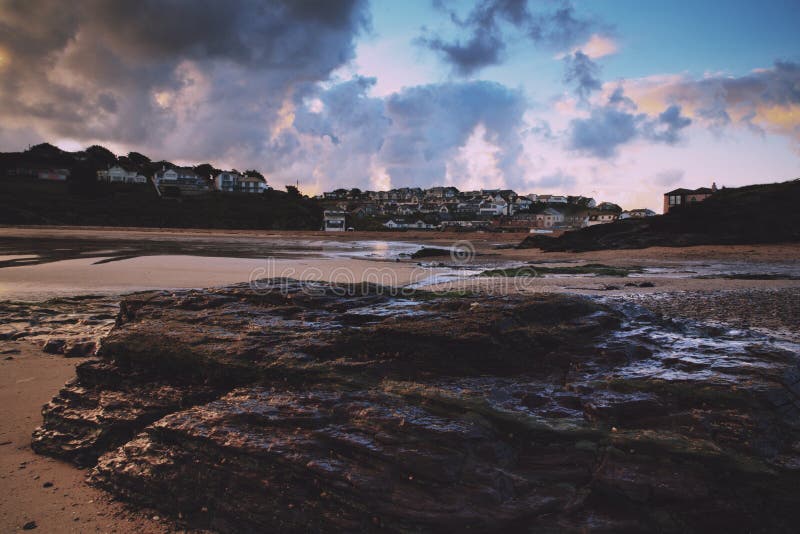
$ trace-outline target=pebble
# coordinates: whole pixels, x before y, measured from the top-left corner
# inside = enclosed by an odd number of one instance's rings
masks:
[[[22,528],[24,530],[31,530],[36,529],[38,525],[35,521],[30,521],[26,523],[25,523]]]

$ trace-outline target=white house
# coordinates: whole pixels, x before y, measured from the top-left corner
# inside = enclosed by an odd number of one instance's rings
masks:
[[[165,191],[169,194],[174,193],[191,195],[204,193],[209,190],[209,185],[208,180],[198,175],[191,169],[180,168],[170,169],[163,168],[154,174],[153,181],[160,194],[165,195]]]
[[[618,217],[615,212],[603,211],[591,212],[588,217],[587,226],[593,226],[610,223],[615,221]]]
[[[214,179],[214,186],[218,191],[227,192],[257,193],[261,193],[269,188],[265,180],[256,176],[248,176],[232,171],[219,173]]]
[[[401,221],[395,221],[394,219],[390,219],[390,220],[383,224],[383,226],[389,229],[398,229],[405,228],[405,223]]]
[[[112,183],[126,183],[143,184],[147,182],[147,178],[135,171],[129,171],[119,165],[115,165],[106,170],[101,170],[97,171],[97,180]]]
[[[627,211],[623,211],[619,216],[619,219],[638,218],[650,217],[656,215],[654,211],[646,208],[641,209],[636,209]]]
[[[395,219],[391,219],[382,225],[388,229],[433,229],[437,227],[433,224],[427,223],[419,219],[413,222],[407,222],[406,220],[399,218]]]
[[[531,207],[533,202],[530,198],[520,196],[516,198],[513,204],[514,206],[514,211],[517,212],[527,210]]]
[[[497,195],[498,196],[488,196],[480,203],[479,212],[482,215],[496,216],[509,214],[508,204],[501,196]]]
[[[346,231],[346,214],[344,211],[332,210],[324,210],[324,231]]]
[[[538,228],[551,228],[564,222],[564,215],[560,212],[551,208],[547,208],[542,212],[535,215],[535,218]]]
[[[269,189],[265,179],[258,176],[250,176],[244,175],[238,183],[238,191],[245,193],[261,193],[268,189]]]

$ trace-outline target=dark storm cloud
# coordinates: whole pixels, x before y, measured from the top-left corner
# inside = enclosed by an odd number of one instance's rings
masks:
[[[540,12],[531,10],[527,0],[480,0],[463,20],[442,1],[436,0],[434,4],[449,14],[450,19],[458,29],[468,33],[464,38],[446,39],[438,35],[424,35],[417,39],[418,43],[438,53],[460,75],[467,76],[485,67],[501,63],[504,57],[506,42],[501,25],[505,24],[513,27],[534,43],[553,50],[564,50],[587,38],[596,25],[594,21],[578,16],[570,3],[562,1],[556,9]]]
[[[578,50],[564,58],[565,69],[564,82],[574,86],[574,91],[581,101],[585,102],[592,93],[602,87],[602,83],[599,78],[599,74],[600,70],[597,64],[586,55],[582,51]]]
[[[172,157],[205,159],[224,156],[230,147],[243,154],[258,155],[269,141],[271,125],[280,120],[279,111],[296,86],[328,79],[330,72],[354,57],[354,37],[369,22],[364,0],[289,0],[279,1],[147,0],[131,2],[39,0],[34,2],[0,0],[0,51],[6,59],[0,80],[0,117],[6,125],[33,124],[44,138],[61,137],[127,143],[144,149],[172,149]]]
[[[588,118],[575,119],[571,121],[568,133],[568,147],[580,153],[603,159],[614,157],[617,153],[618,147],[637,139],[672,145],[680,141],[680,132],[691,124],[691,119],[682,115],[680,106],[672,105],[654,118],[643,113],[636,113],[636,107],[624,94],[621,90],[617,89],[613,93],[606,104],[592,108]]]

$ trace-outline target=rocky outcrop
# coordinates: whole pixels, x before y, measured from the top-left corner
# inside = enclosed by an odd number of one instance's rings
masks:
[[[661,321],[630,304],[612,306],[574,296],[486,297],[416,293],[391,297],[375,286],[342,287],[274,280],[257,292],[245,285],[203,291],[157,292],[134,295],[122,303],[116,327],[104,342],[99,359],[81,364],[77,377],[44,410],[44,423],[33,437],[36,450],[93,466],[91,482],[126,500],[156,508],[192,525],[220,531],[283,531],[598,530],[617,531],[792,530],[800,516],[800,423],[800,375],[796,354],[748,333],[707,330],[702,325]]]
[[[53,354],[62,354],[68,357],[82,357],[94,355],[99,348],[101,340],[107,335],[113,325],[118,312],[117,298],[107,297],[91,297],[80,297],[57,298],[42,302],[0,302],[0,316],[4,321],[0,326],[0,340],[24,340],[41,346],[44,351]]]

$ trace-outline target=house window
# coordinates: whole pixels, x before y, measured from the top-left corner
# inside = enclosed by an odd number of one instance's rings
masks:
[[[668,198],[668,202],[670,206],[674,206],[682,204],[681,203],[681,196],[679,195],[670,195]]]

